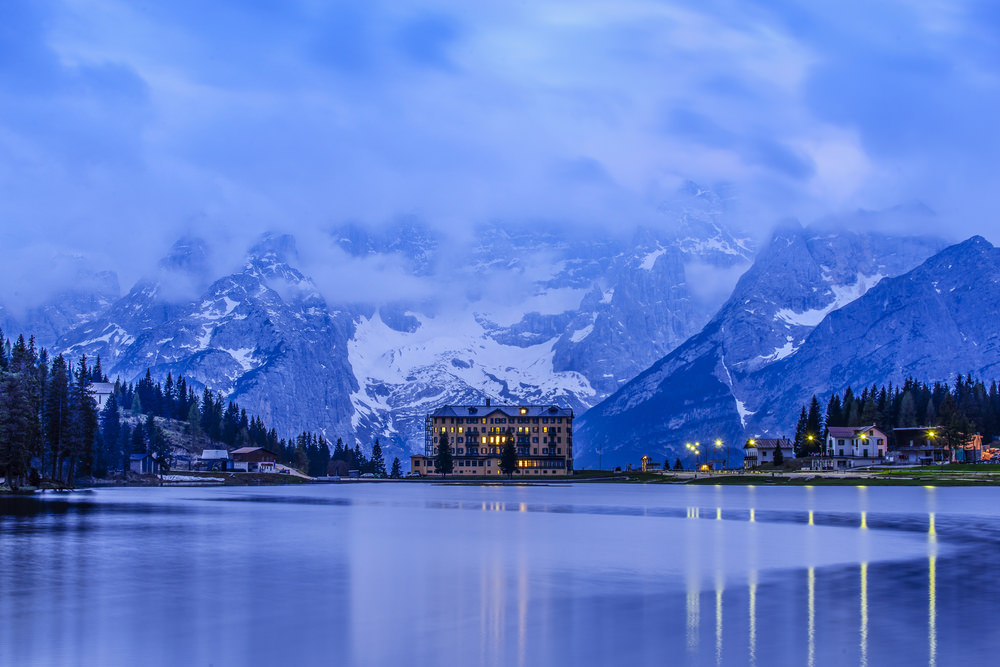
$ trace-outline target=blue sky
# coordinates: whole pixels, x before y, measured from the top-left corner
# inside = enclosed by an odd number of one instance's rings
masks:
[[[308,234],[349,219],[376,224],[400,215],[416,215],[445,228],[462,229],[483,220],[555,219],[608,227],[657,223],[657,204],[687,179],[735,192],[738,220],[759,235],[782,218],[812,219],[921,201],[935,211],[948,235],[982,233],[996,242],[1000,143],[995,117],[1000,104],[1000,10],[994,2],[830,2],[517,0],[464,2],[271,0],[237,1],[5,0],[0,30],[0,238],[11,259],[11,275],[32,270],[54,253],[77,252],[122,272],[125,287],[181,233],[192,230],[239,245],[268,228]]]

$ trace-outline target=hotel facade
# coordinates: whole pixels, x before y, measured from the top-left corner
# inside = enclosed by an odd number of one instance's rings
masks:
[[[446,433],[454,462],[452,476],[501,476],[500,460],[503,447],[509,440],[514,443],[517,453],[517,463],[513,476],[518,477],[564,476],[573,474],[573,410],[552,405],[511,405],[493,406],[488,399],[485,405],[443,406],[425,417],[424,454],[411,456],[411,471],[423,475],[439,475],[435,463],[441,436]]]

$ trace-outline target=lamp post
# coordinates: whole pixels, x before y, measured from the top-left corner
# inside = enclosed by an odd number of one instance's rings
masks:
[[[729,449],[726,445],[726,457],[724,466],[724,470],[728,469],[729,463]],[[723,448],[723,443],[721,439],[715,439],[715,446],[717,450]]]

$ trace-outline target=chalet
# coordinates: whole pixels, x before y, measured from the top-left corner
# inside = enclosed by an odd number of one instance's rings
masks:
[[[858,427],[829,427],[824,449],[821,456],[811,458],[810,467],[814,470],[845,470],[885,463],[888,450],[888,437],[881,431],[873,425]]]
[[[952,448],[942,435],[940,427],[906,427],[893,429],[894,441],[892,454],[893,462],[902,465],[938,465],[951,462],[976,462],[982,459],[982,437],[978,433],[967,437],[966,444]]]
[[[249,472],[275,472],[275,467],[277,460],[276,454],[262,447],[244,447],[231,452],[233,465],[233,469]]]
[[[131,472],[138,474],[157,474],[164,472],[163,467],[159,461],[151,454],[140,454],[138,453],[129,455],[129,467]]]
[[[782,458],[786,461],[794,458],[794,447],[792,441],[787,438],[768,439],[752,438],[744,445],[744,469],[751,469],[756,468],[762,465],[774,462],[776,451],[780,448]]]
[[[98,413],[103,410],[109,398],[114,393],[114,384],[103,382],[96,382],[88,384],[88,394],[95,400]]]

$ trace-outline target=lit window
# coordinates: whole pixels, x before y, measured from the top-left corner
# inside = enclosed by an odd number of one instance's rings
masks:
[[[527,408],[523,407],[520,410],[520,414],[522,415],[526,415],[527,413]]]

